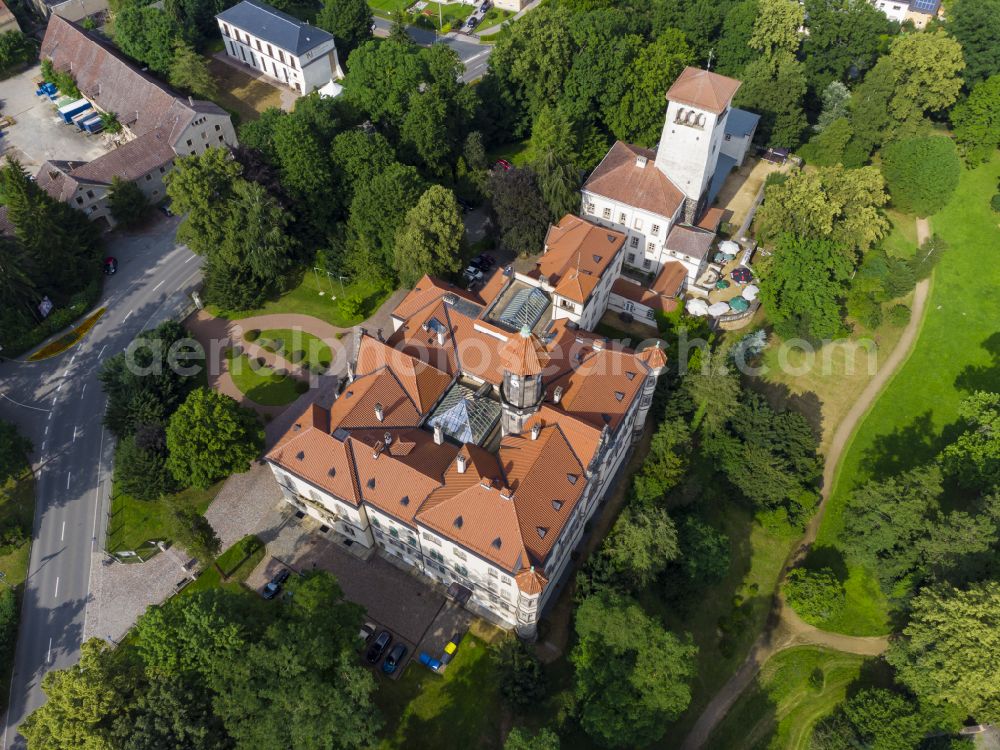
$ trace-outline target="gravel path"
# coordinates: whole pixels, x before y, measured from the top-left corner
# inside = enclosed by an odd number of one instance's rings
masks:
[[[824,631],[807,624],[785,605],[779,592],[765,628],[752,647],[747,658],[738,670],[708,704],[681,746],[681,750],[697,750],[705,744],[711,733],[754,678],[762,665],[778,651],[797,645],[816,645],[851,653],[869,656],[881,654],[889,644],[886,637],[855,637]],[[930,278],[917,283],[914,293],[911,318],[894,350],[838,426],[826,457],[819,509],[807,527],[804,537],[785,565],[782,575],[805,555],[814,541],[821,524],[827,501],[833,489],[839,464],[855,430],[885,387],[909,356],[920,330],[930,288]],[[917,220],[918,243],[922,244],[931,234],[926,220]]]

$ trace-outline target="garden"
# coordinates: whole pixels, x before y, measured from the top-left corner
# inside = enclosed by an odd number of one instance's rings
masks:
[[[281,370],[268,366],[263,357],[252,359],[245,354],[230,350],[227,356],[228,371],[236,387],[252,401],[263,406],[282,406],[291,403],[300,395],[306,392],[309,386],[307,381],[298,379]]]

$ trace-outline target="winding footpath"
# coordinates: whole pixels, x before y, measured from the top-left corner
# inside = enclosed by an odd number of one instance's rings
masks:
[[[679,750],[697,750],[704,746],[715,727],[719,724],[768,659],[778,652],[794,646],[813,645],[865,656],[878,656],[888,647],[888,637],[855,637],[821,630],[804,622],[791,608],[785,605],[779,589],[763,631],[753,645],[746,659],[737,671],[710,701],[681,745]],[[919,334],[932,281],[926,278],[918,283],[914,291],[911,317],[897,345],[838,426],[826,457],[819,508],[809,524],[801,541],[785,563],[778,579],[783,578],[789,569],[804,557],[815,540],[834,484],[841,459],[850,443],[853,433],[887,384],[907,359]],[[930,236],[927,220],[917,219],[918,246]]]

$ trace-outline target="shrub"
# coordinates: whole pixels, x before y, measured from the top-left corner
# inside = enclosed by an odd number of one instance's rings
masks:
[[[888,145],[882,152],[882,172],[886,180],[894,205],[902,210],[926,216],[936,213],[947,204],[958,184],[961,171],[961,165],[954,142],[949,137],[931,136],[901,140]]]
[[[256,358],[256,363],[258,367],[262,367],[266,366],[266,360],[263,356]]]
[[[909,323],[911,316],[911,312],[910,308],[902,304],[896,304],[889,310],[888,319],[890,324],[896,327],[903,327]]]
[[[997,193],[992,197],[991,202],[991,207],[993,211],[1000,213],[1000,193]]]
[[[808,680],[810,687],[817,691],[821,691],[823,689],[825,682],[825,674],[821,667],[817,667],[812,671]]]
[[[840,613],[844,607],[845,591],[842,584],[830,568],[822,568],[814,570],[805,568],[795,568],[789,574],[783,586],[784,593],[788,603],[803,620],[812,625],[819,625]]]
[[[260,336],[261,331],[258,329],[252,329],[245,332],[244,336],[244,340],[251,343],[256,341]]]
[[[545,695],[545,680],[541,665],[533,650],[519,638],[508,637],[490,646],[491,656],[499,671],[499,683],[500,691],[506,702],[513,707],[522,709],[531,705]]]
[[[862,326],[871,329],[878,327],[882,320],[882,307],[871,294],[858,290],[853,290],[847,298],[846,307],[849,315],[856,319]]]

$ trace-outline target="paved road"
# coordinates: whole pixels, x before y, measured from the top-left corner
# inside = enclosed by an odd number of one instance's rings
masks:
[[[452,32],[440,38],[435,31],[411,25],[407,27],[408,33],[417,44],[424,46],[429,46],[439,41],[455,50],[465,67],[462,80],[468,83],[482,78],[487,71],[492,45],[480,44],[476,37]],[[388,36],[392,26],[391,22],[377,16],[374,20],[376,28],[376,34],[380,36]]]
[[[49,669],[65,668],[77,661],[88,607],[90,561],[104,531],[105,505],[113,443],[101,424],[106,402],[97,377],[101,361],[121,351],[140,330],[152,327],[183,308],[200,277],[200,259],[175,242],[177,218],[161,219],[143,235],[121,236],[110,242],[108,252],[119,258],[119,273],[107,280],[102,303],[109,310],[80,344],[61,356],[38,363],[0,363],[0,418],[15,422],[34,445],[33,463],[37,479],[33,541],[12,682],[10,706],[4,732],[3,749],[25,746],[15,728],[25,716],[44,702],[40,680]]]

